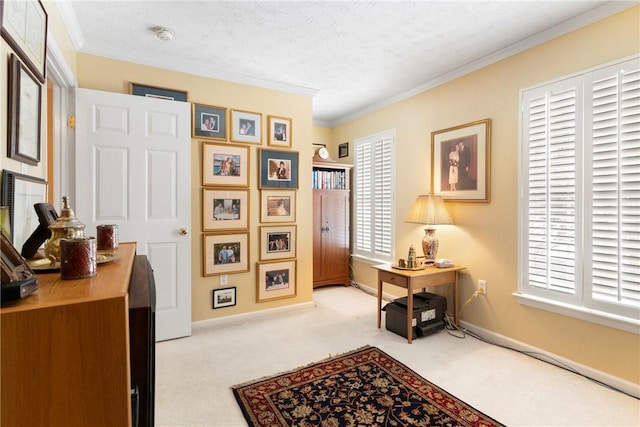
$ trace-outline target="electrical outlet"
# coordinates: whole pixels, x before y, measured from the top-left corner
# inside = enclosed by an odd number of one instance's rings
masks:
[[[487,284],[485,280],[478,279],[478,293],[481,294],[486,295],[487,291]]]
[[[221,275],[220,278],[219,283],[222,287],[223,286],[228,284],[228,275]]]

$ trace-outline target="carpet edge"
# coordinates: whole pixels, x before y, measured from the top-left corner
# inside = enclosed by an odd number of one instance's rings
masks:
[[[267,381],[279,376],[295,372],[299,370],[306,369],[312,366],[325,363],[333,359],[344,357],[363,351],[375,348],[381,350],[373,346],[368,344],[361,347],[341,353],[337,353],[334,355],[329,354],[329,356],[323,359],[303,365],[277,373],[264,376],[260,378],[250,380],[234,385],[230,387],[234,392],[238,389],[246,386],[255,384],[260,382]]]

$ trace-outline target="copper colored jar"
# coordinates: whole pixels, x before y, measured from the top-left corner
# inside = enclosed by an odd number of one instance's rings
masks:
[[[113,224],[104,224],[97,226],[97,249],[100,251],[115,251],[118,247],[119,244],[118,229],[117,225]]]
[[[61,279],[78,279],[94,277],[97,273],[96,252],[96,239],[92,238],[81,238],[77,239],[61,239],[60,244],[61,261],[60,265]]]

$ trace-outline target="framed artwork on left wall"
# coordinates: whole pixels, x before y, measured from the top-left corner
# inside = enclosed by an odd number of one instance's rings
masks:
[[[41,134],[41,116],[42,86],[15,54],[11,54],[9,72],[9,84],[8,139],[8,157],[35,166],[40,162]]]

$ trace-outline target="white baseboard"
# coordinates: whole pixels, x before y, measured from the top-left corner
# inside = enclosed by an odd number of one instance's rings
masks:
[[[205,329],[214,326],[240,322],[272,315],[275,313],[282,313],[315,307],[315,303],[312,301],[293,305],[268,309],[252,312],[244,313],[217,318],[203,320],[201,321],[192,322],[192,329]]]
[[[568,367],[586,377],[593,379],[637,398],[640,398],[640,385],[631,382],[595,369],[577,362],[554,354],[527,344],[488,330],[473,324],[461,320],[460,325],[472,333],[484,339],[489,342],[519,351],[525,352],[531,356],[541,360],[566,369]],[[365,292],[377,297],[377,289],[358,283],[358,287]],[[383,292],[383,298],[391,301],[397,297]]]
[[[624,392],[636,398],[640,398],[640,385],[633,383],[571,360],[524,343],[464,321],[460,321],[460,326],[472,333],[484,339],[489,342],[523,352],[533,357],[538,359],[566,369],[568,367],[582,375]]]

